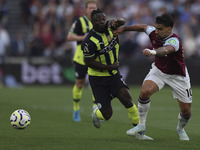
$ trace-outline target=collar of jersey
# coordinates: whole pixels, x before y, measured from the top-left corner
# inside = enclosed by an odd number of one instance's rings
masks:
[[[90,21],[88,17],[85,15],[83,16],[89,21]]]
[[[159,41],[163,41],[162,42],[167,40],[167,39],[173,35],[173,34],[172,32],[169,36]]]
[[[102,33],[98,32],[93,29],[92,29],[94,32],[100,36],[101,36],[105,33]]]

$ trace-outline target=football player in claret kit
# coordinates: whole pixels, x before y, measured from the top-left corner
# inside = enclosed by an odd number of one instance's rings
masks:
[[[129,119],[131,120],[132,124],[137,125],[139,122],[138,110],[131,97],[128,87],[122,77],[118,69],[119,65],[118,59],[119,51],[119,43],[118,36],[113,36],[113,30],[117,29],[117,28],[125,23],[125,20],[122,18],[117,18],[106,22],[106,16],[104,12],[99,9],[92,11],[91,20],[93,27],[88,34],[82,43],[82,48],[86,64],[88,67],[89,80],[93,93],[94,97],[98,107],[93,112],[93,123],[96,128],[100,128],[101,124],[100,120],[109,120],[111,117],[113,112],[111,104],[112,99],[116,97],[123,105],[126,109],[128,113]],[[136,138],[144,140],[151,140],[153,139],[143,134],[137,133]]]
[[[142,51],[144,55],[148,57],[152,55],[155,56],[155,61],[152,65],[152,67],[148,74],[144,80],[141,91],[138,101],[139,123],[137,126],[127,131],[127,135],[135,135],[139,132],[145,132],[145,126],[147,114],[150,107],[150,99],[151,95],[163,88],[165,84],[169,85],[171,87],[174,99],[177,99],[180,108],[180,112],[178,115],[178,124],[176,130],[180,140],[190,140],[184,129],[191,117],[191,112],[192,96],[190,80],[188,72],[184,60],[184,53],[182,45],[180,39],[176,34],[172,33],[173,24],[174,24],[172,17],[167,13],[165,13],[160,16],[156,16],[155,26],[143,25],[123,26],[114,31],[114,34],[118,35],[126,31],[134,31],[145,32],[149,36],[153,49],[145,49]]]

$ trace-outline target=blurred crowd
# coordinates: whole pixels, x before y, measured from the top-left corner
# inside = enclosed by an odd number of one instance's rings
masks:
[[[83,15],[85,7],[84,0],[21,0],[19,5],[21,12],[21,22],[29,31],[29,35],[24,35],[23,32],[18,32],[15,38],[11,39],[8,32],[4,27],[10,21],[7,17],[9,12],[7,4],[5,0],[0,0],[0,56],[5,55],[6,51],[10,51],[7,54],[13,56],[42,56],[56,58],[65,55],[67,50],[73,50],[74,46],[73,43],[66,41],[66,36],[74,20]],[[99,7],[107,14],[107,18],[111,19],[115,17],[123,17],[126,21],[126,25],[141,24],[148,24],[153,25],[155,17],[165,12],[170,13],[175,19],[174,32],[180,36],[184,47],[186,58],[196,57],[200,57],[200,0],[99,0]],[[150,46],[148,37],[144,33],[128,32],[120,36],[120,48],[121,58],[142,58],[141,50],[146,47]]]

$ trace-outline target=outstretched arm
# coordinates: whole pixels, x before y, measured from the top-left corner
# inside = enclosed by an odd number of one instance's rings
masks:
[[[148,25],[143,25],[141,24],[139,25],[126,26],[122,26],[113,31],[114,35],[119,35],[123,33],[124,32],[128,31],[132,31],[145,32]]]

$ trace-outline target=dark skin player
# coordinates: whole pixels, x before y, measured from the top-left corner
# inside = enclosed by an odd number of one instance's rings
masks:
[[[95,69],[104,70],[117,70],[119,67],[119,62],[114,62],[113,64],[109,65],[105,65],[99,62],[95,61],[95,57],[91,57],[93,58],[89,58],[85,59],[85,62],[87,66]],[[93,25],[93,29],[98,32],[101,33],[103,33],[106,29],[106,17],[105,13],[99,13],[94,16],[91,21]],[[119,91],[116,97],[118,98],[123,105],[127,108],[131,107],[133,106],[133,102],[129,91],[126,87],[122,87]],[[118,18],[110,21],[109,20],[108,27],[111,27],[115,29],[119,27],[120,26],[125,24],[125,20],[122,18]],[[112,115],[112,107],[107,108],[109,109],[103,110],[101,112],[103,116],[106,120],[110,119],[110,118]]]

